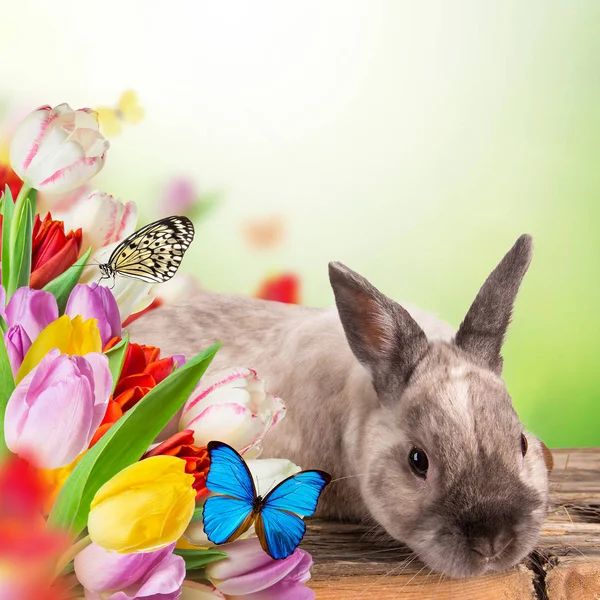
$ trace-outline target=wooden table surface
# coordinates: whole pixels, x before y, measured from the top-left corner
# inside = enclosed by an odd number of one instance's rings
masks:
[[[553,450],[554,468],[551,477],[551,505],[537,550],[521,564],[507,572],[462,580],[454,580],[429,571],[411,557],[410,551],[401,545],[378,541],[362,526],[314,520],[309,521],[303,547],[313,555],[314,563],[310,585],[320,600],[393,600],[451,600],[600,600],[600,448],[595,449]]]

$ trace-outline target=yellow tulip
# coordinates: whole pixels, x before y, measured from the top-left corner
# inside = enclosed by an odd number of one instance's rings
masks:
[[[180,538],[192,518],[195,507],[195,491],[192,487],[194,476],[185,473],[185,461],[176,457],[162,455],[145,459],[124,469],[101,487],[93,499],[88,520],[88,532],[94,542],[105,549],[125,553],[155,551],[172,543]]]
[[[17,384],[35,367],[50,350],[57,348],[63,354],[82,356],[91,352],[102,352],[101,338],[96,319],[83,320],[81,316],[71,317],[64,315],[51,323],[41,331],[27,352],[17,374],[16,380]]]

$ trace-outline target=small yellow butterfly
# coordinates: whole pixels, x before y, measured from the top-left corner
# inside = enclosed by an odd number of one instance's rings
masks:
[[[139,104],[137,94],[134,90],[125,90],[121,96],[116,107],[99,107],[95,109],[98,115],[101,132],[108,137],[112,137],[121,133],[123,128],[123,124],[135,124],[140,123],[143,119],[145,114],[144,110]]]

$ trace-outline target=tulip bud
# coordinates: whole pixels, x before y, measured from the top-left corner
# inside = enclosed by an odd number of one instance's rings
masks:
[[[255,371],[245,368],[238,368],[218,372],[202,379],[199,385],[184,406],[180,422],[180,429],[190,429],[194,431],[195,444],[199,446],[207,445],[210,440],[223,441],[235,448],[240,454],[249,453],[253,458],[259,454],[262,437],[285,415],[285,407],[281,399],[265,391],[264,381],[259,379]]]
[[[87,248],[91,246],[96,250],[122,240],[135,231],[138,218],[138,209],[134,202],[123,203],[120,199],[96,190],[77,202],[65,217],[65,226],[72,229],[83,228],[83,240],[82,247]]]
[[[112,383],[107,357],[103,354],[91,353],[84,356],[69,356],[60,354],[59,350],[53,349],[19,383],[8,401],[5,417],[5,430],[6,444],[11,451],[29,460],[40,468],[53,469],[68,465],[87,448],[106,411]]]
[[[80,186],[100,171],[104,163],[109,144],[100,133],[96,113],[88,109],[72,110],[66,103],[54,107],[44,106],[31,113],[19,126],[13,136],[10,149],[10,160],[12,168],[27,185],[44,192],[59,193],[70,191]]]
[[[94,542],[105,549],[125,553],[154,551],[174,543],[182,534],[193,516],[195,504],[194,476],[185,473],[185,460],[170,456],[155,456],[133,464],[121,471],[100,488],[93,499],[88,519],[88,532]]]

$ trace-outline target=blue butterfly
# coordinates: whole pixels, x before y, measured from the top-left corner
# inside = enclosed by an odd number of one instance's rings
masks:
[[[254,524],[256,533],[265,552],[275,559],[285,559],[297,548],[306,531],[306,525],[298,515],[311,516],[315,511],[320,494],[331,479],[329,474],[318,470],[302,471],[282,481],[263,498],[258,496],[250,471],[241,456],[231,447],[224,443],[212,441],[207,446],[210,457],[210,467],[206,482],[207,489],[218,495],[209,497],[205,502],[203,511],[204,531],[211,542],[218,544],[235,541]]]

